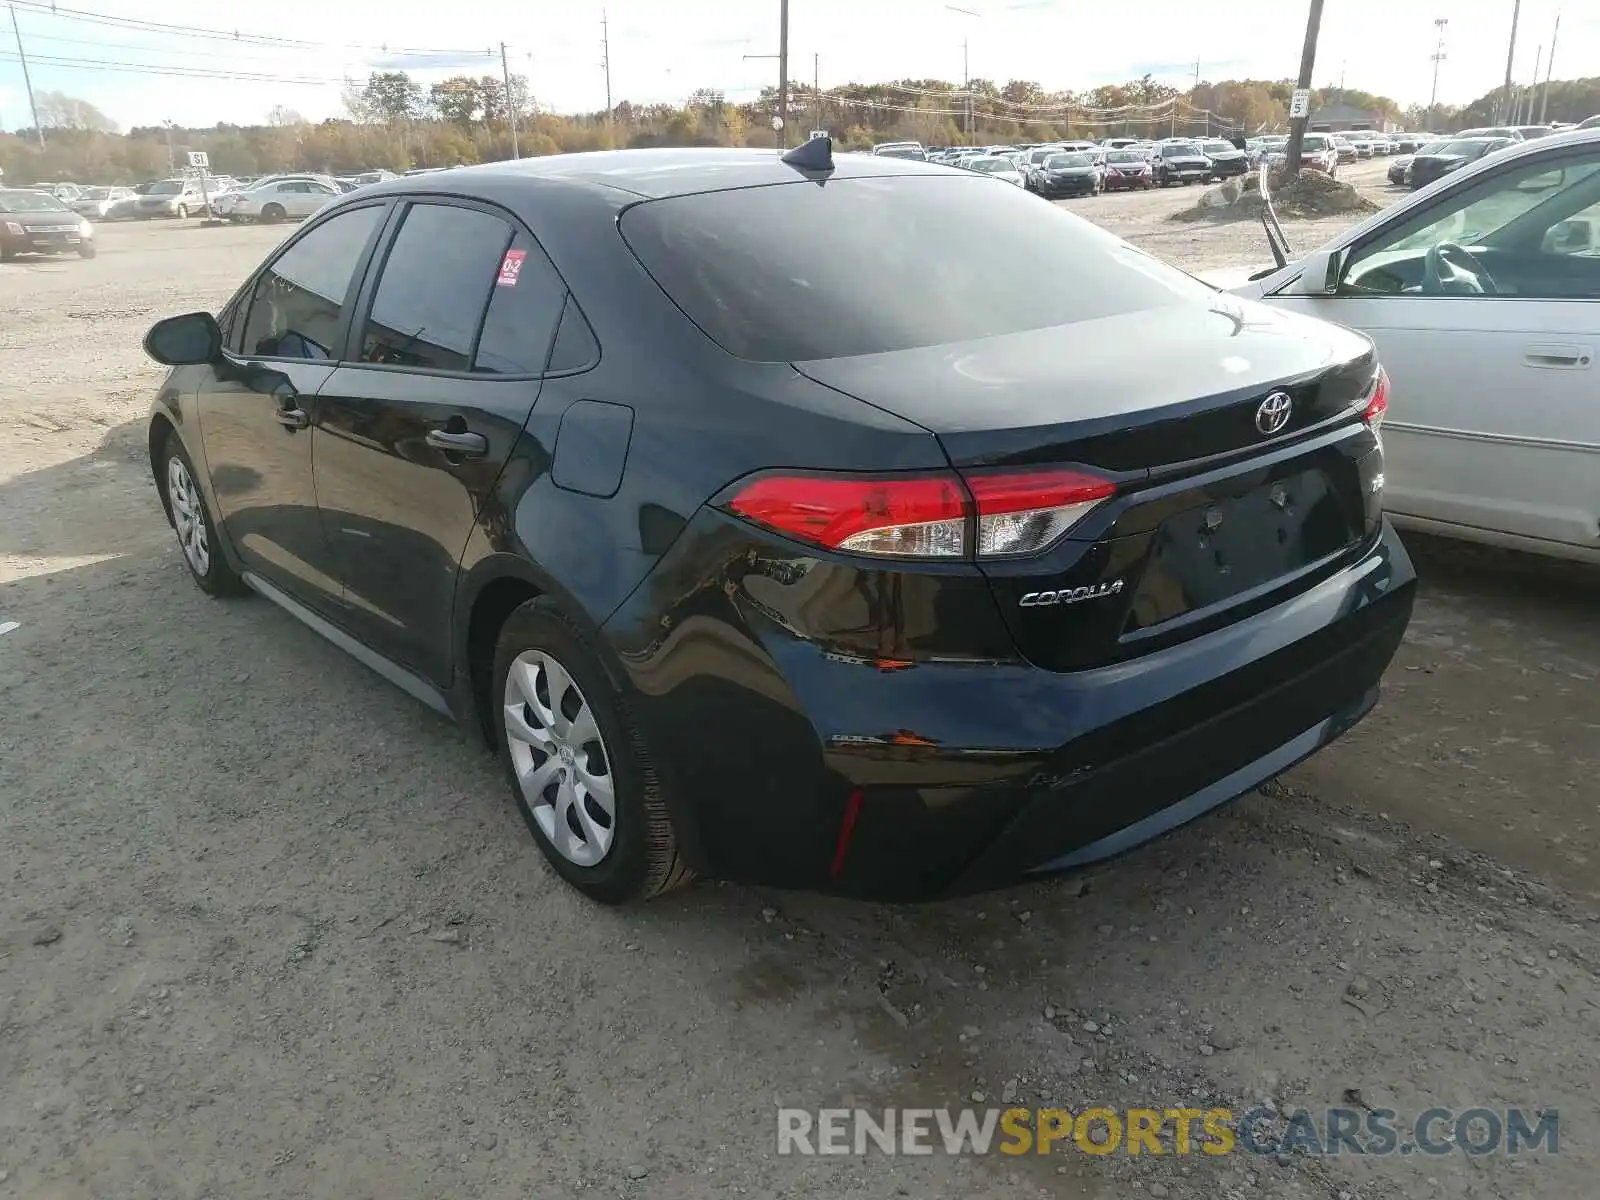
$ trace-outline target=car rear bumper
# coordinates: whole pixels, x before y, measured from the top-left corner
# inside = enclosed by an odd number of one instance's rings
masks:
[[[1410,616],[1416,577],[1402,544],[1387,523],[1362,555],[1302,594],[1222,629],[1128,661],[1079,672],[1050,672],[1019,661],[885,663],[832,654],[772,623],[757,620],[745,631],[710,622],[670,671],[654,650],[623,652],[641,689],[638,716],[658,752],[658,766],[683,850],[698,869],[714,877],[887,900],[918,900],[1001,887],[1033,872],[1065,869],[1121,852],[1264,782],[1338,736],[1368,712]],[[686,677],[681,688],[662,685],[667,675]]]

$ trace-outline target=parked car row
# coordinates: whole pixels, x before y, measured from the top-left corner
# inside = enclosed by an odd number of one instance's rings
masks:
[[[1013,146],[923,148],[918,142],[886,143],[873,148],[873,155],[923,160],[994,175],[1051,199],[1097,194],[1110,190],[1133,190],[1201,182],[1241,175],[1249,171],[1250,157],[1242,147],[1224,139],[1172,137],[1154,141],[1114,137],[1103,142],[1080,140]]]
[[[1518,140],[1504,137],[1462,136],[1438,138],[1423,145],[1413,154],[1397,156],[1389,165],[1386,175],[1390,185],[1418,189],[1449,173],[1490,154],[1521,144]]]

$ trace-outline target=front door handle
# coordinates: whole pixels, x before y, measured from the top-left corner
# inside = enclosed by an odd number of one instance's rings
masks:
[[[454,432],[438,429],[432,429],[427,432],[425,439],[427,444],[434,448],[470,457],[480,457],[486,454],[488,449],[487,438],[480,434],[469,432]]]
[[[1531,344],[1525,348],[1524,359],[1525,364],[1534,367],[1553,369],[1586,369],[1591,365],[1594,355],[1592,347],[1581,345],[1558,343]]]
[[[290,429],[302,429],[308,427],[310,423],[310,417],[303,409],[295,408],[293,409],[278,409],[275,413],[275,419],[281,424]]]

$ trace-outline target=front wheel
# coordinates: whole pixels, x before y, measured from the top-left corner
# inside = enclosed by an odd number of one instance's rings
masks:
[[[78,247],[78,253],[81,258],[86,259],[94,258],[96,254],[96,247],[91,243],[81,241]]]
[[[630,713],[625,693],[607,669],[590,636],[547,599],[535,599],[512,611],[497,639],[492,690],[501,755],[516,804],[544,857],[563,879],[593,900],[613,905],[645,900],[687,883],[694,876],[679,854],[650,749]]]
[[[210,595],[220,597],[246,594],[248,590],[240,577],[222,555],[214,524],[199,486],[193,464],[175,433],[169,433],[163,446],[161,472],[170,518],[186,563],[197,585]]]
[[[260,221],[265,224],[277,224],[286,217],[286,210],[281,206],[274,203],[264,207],[260,214]]]
[[[182,220],[187,219],[189,212],[188,207],[183,204],[179,204],[176,209],[176,218]]]

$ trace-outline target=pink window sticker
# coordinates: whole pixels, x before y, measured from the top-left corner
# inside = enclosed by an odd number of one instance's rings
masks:
[[[522,249],[510,249],[506,254],[501,265],[497,281],[497,286],[508,287],[516,287],[527,252]]]

